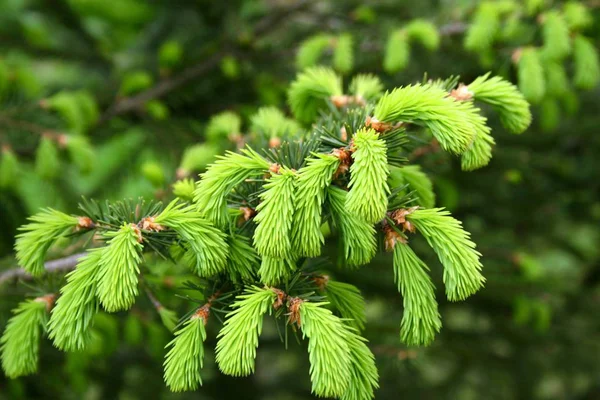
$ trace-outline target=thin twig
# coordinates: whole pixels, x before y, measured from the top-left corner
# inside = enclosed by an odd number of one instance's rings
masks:
[[[148,286],[144,283],[144,286],[145,292],[150,301],[156,310],[159,311],[164,307],[152,292]]]
[[[463,33],[467,30],[469,25],[463,22],[454,22],[441,26],[439,29],[439,34],[442,36],[450,36],[459,34]]]
[[[82,252],[65,257],[49,261],[45,263],[45,267],[46,273],[67,272],[75,268],[80,258],[81,258],[88,253]],[[21,268],[15,268],[0,272],[0,285],[6,282],[15,279],[30,280],[34,278],[27,272]]]
[[[13,119],[2,115],[0,115],[0,124],[4,125],[11,128],[18,129],[32,133],[44,136],[45,135],[59,135],[59,133],[53,130],[37,124],[32,122]]]

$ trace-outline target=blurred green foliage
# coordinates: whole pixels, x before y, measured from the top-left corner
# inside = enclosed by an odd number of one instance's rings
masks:
[[[284,106],[287,83],[299,67],[320,63],[332,65],[340,72],[373,72],[383,77],[388,88],[421,80],[425,71],[432,78],[454,74],[468,82],[489,69],[514,81],[536,101],[533,127],[521,136],[507,135],[493,116],[491,122],[497,144],[489,166],[468,174],[461,171],[459,162],[428,144],[413,153],[422,170],[433,176],[437,205],[447,207],[464,222],[484,256],[486,288],[463,304],[439,304],[445,327],[430,348],[404,348],[397,335],[402,306],[388,263],[376,261],[355,273],[339,270],[339,277],[360,287],[367,299],[367,335],[378,362],[382,382],[376,398],[471,399],[594,399],[600,397],[600,182],[599,90],[597,65],[600,30],[598,9],[585,2],[515,1],[335,1],[237,0],[226,2],[201,1],[83,0],[5,0],[0,3],[0,231],[0,269],[15,267],[12,248],[16,231],[28,215],[47,205],[72,212],[81,196],[112,200],[131,197],[164,199],[175,180],[196,175],[219,153],[239,146],[235,135],[261,105]],[[233,380],[218,373],[210,353],[205,357],[204,387],[195,394],[170,395],[162,382],[164,347],[171,337],[147,299],[142,297],[130,315],[99,315],[91,348],[81,353],[59,353],[46,341],[41,349],[40,375],[12,380],[0,375],[0,399],[102,399],[183,398],[308,399],[308,367],[306,353],[294,342],[285,353],[274,325],[265,325],[254,377]],[[189,305],[172,293],[185,294],[177,267],[156,259],[156,285],[161,302],[183,315]],[[4,329],[9,313],[25,293],[56,290],[60,276],[45,282],[3,282],[0,288],[0,330]],[[227,110],[241,116],[236,128],[220,132],[212,116]],[[559,51],[561,39],[550,25],[566,26],[574,40],[570,49]],[[55,258],[78,250],[57,246],[51,250]],[[215,327],[209,327],[207,349],[214,348]],[[439,38],[427,29],[424,21],[437,28]]]

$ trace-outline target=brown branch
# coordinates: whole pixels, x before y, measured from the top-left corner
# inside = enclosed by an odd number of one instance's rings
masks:
[[[463,33],[468,29],[469,25],[465,23],[461,22],[455,22],[444,25],[442,25],[439,29],[439,34],[442,36],[450,36],[457,35]]]
[[[82,252],[65,257],[49,261],[45,263],[45,267],[46,273],[67,272],[75,268],[80,258],[81,258],[88,253]],[[21,268],[15,268],[0,272],[0,285],[14,279],[30,280],[34,278],[27,272]]]
[[[188,82],[201,76],[219,64],[228,52],[222,50],[207,59],[203,60],[200,64],[190,67],[184,70],[179,74],[171,79],[167,79],[162,81],[155,86],[134,96],[122,99],[110,107],[102,116],[99,121],[99,125],[118,115],[140,109],[147,101],[161,97],[187,83]]]
[[[0,124],[4,125],[11,128],[18,129],[43,136],[45,135],[56,136],[61,134],[53,130],[37,124],[27,121],[17,120],[0,115]]]

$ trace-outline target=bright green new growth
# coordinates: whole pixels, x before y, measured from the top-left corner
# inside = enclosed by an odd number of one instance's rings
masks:
[[[415,200],[417,204],[425,208],[431,208],[435,206],[435,194],[433,190],[433,185],[428,176],[424,173],[419,165],[407,165],[400,167],[390,166],[390,176],[389,181],[391,187],[400,187],[404,185],[408,185],[409,191],[413,191]]]
[[[328,303],[312,303],[304,300],[299,306],[300,325],[302,330],[303,336],[309,339],[308,346],[312,392],[318,396],[327,397],[341,397],[348,389],[351,377],[350,370],[352,360],[348,343],[349,330],[344,325],[341,319],[333,315],[331,311],[323,307]]]
[[[178,317],[175,311],[166,308],[162,306],[157,309],[162,323],[169,331],[172,331],[177,327]]]
[[[565,94],[569,91],[569,81],[567,76],[566,71],[562,63],[556,62],[546,62],[544,66],[547,94],[554,97],[559,97]]]
[[[261,282],[267,285],[275,285],[285,281],[286,279],[290,277],[292,273],[296,268],[296,260],[291,256],[279,258],[280,257],[263,256],[258,272]]]
[[[205,133],[207,141],[213,144],[229,140],[230,136],[235,134],[239,134],[241,130],[241,118],[236,114],[230,111],[226,111],[213,116],[210,120],[206,128],[206,133]]]
[[[225,374],[235,376],[247,376],[254,372],[256,352],[263,322],[263,315],[271,308],[276,297],[276,293],[270,289],[253,286],[246,289],[244,294],[238,296],[232,306],[234,310],[229,313],[223,327],[218,336],[219,340],[216,347],[216,361],[221,371]]]
[[[114,312],[129,309],[133,304],[138,293],[138,283],[139,265],[142,259],[141,252],[143,247],[140,242],[139,229],[134,225],[125,223],[118,231],[106,233],[107,237],[111,238],[102,252],[98,267],[97,283],[97,297],[107,312]]]
[[[408,41],[408,37],[404,29],[400,29],[391,33],[387,40],[383,63],[383,67],[386,72],[390,74],[403,70],[408,64],[410,56],[410,46]]]
[[[534,104],[540,103],[545,94],[546,90],[545,86],[544,73],[539,53],[535,48],[525,48],[522,51],[518,61],[518,82],[519,88],[526,100]]]
[[[16,156],[14,152],[7,148],[3,148],[0,153],[1,156],[0,161],[0,188],[5,189],[13,186],[16,181],[17,177],[18,167],[18,161]]]
[[[353,137],[353,151],[352,156],[353,162],[350,168],[351,179],[348,186],[349,190],[346,200],[346,207],[349,212],[355,214],[360,218],[371,224],[378,222],[384,218],[388,202],[387,197],[390,191],[387,182],[389,171],[387,160],[387,149],[385,143],[373,129],[360,129]]]
[[[254,220],[257,224],[254,236],[254,243],[258,253],[263,257],[259,273],[261,282],[270,285],[276,284],[288,277],[295,268],[295,263],[291,256],[292,245],[291,247],[290,235],[294,212],[294,202],[296,175],[294,171],[281,167],[278,173],[272,175],[264,186],[265,191],[260,194],[261,202],[256,209],[258,213]]]
[[[48,302],[43,298],[31,299],[20,303],[13,312],[14,316],[9,320],[0,341],[0,347],[2,362],[2,367],[6,375],[10,378],[15,378],[36,372],[39,355],[39,343],[42,331],[47,321],[48,309]]]
[[[203,366],[204,348],[204,342],[206,339],[205,322],[204,317],[197,315],[193,315],[189,320],[185,322],[184,326],[175,333],[175,338],[166,346],[171,348],[166,355],[164,363],[164,380],[168,387],[174,392],[193,390],[197,389],[202,383],[200,372]]]
[[[192,201],[194,196],[195,184],[194,180],[190,178],[186,178],[178,181],[176,181],[172,186],[173,195],[184,201]]]
[[[18,229],[23,232],[18,235],[15,246],[17,261],[26,271],[35,276],[40,275],[45,271],[44,266],[45,257],[48,250],[55,240],[69,233],[77,226],[78,222],[77,218],[49,208],[29,218],[30,223]]]
[[[435,336],[441,329],[441,319],[438,310],[438,305],[435,299],[435,287],[427,273],[429,269],[422,260],[418,258],[411,248],[406,244],[398,242],[394,247],[394,274],[398,289],[402,294],[404,302],[404,311],[401,326],[401,340],[408,345],[428,345],[434,340]]]
[[[354,76],[349,86],[349,92],[355,96],[359,96],[364,99],[368,101],[374,101],[378,99],[383,93],[383,85],[381,81],[377,76],[369,74],[359,74]]]
[[[527,129],[531,123],[532,117],[529,105],[523,96],[513,84],[499,77],[490,77],[488,73],[476,79],[468,86],[468,90],[472,92],[476,101],[480,101],[490,105],[497,112],[504,127],[513,133],[521,133]]]
[[[366,264],[371,261],[377,251],[376,232],[373,225],[351,212],[346,208],[346,204],[348,193],[342,189],[331,185],[328,189],[328,199],[332,214],[335,227],[339,232],[345,261],[348,266],[353,267]]]
[[[194,145],[193,145],[186,148],[182,156],[178,169],[178,175],[187,175],[192,171],[197,171],[205,169],[209,164],[215,160],[216,156],[214,156],[220,152],[220,146],[206,142]]]
[[[461,222],[451,217],[449,212],[441,208],[419,209],[407,215],[407,220],[412,223],[425,238],[436,253],[444,269],[443,279],[446,287],[446,293],[449,300],[454,301],[462,300],[478,291],[483,286],[485,279],[481,273],[482,266],[479,260],[480,253],[475,250],[475,245],[470,239],[470,234],[463,230]]]
[[[42,137],[42,138],[36,152],[35,169],[37,174],[41,177],[47,179],[54,179],[58,174],[60,170],[60,162],[58,149],[54,141],[47,137]]]
[[[570,34],[568,26],[562,15],[557,10],[552,10],[543,15],[543,38],[544,44],[541,51],[543,56],[546,60],[560,60],[564,58],[569,54],[571,49],[570,40]]]
[[[416,41],[420,43],[429,50],[435,50],[439,47],[440,41],[440,36],[435,25],[428,21],[420,19],[414,19],[406,26],[405,30],[409,40]]]
[[[489,2],[484,2],[479,7],[473,20],[469,26],[464,39],[464,45],[466,49],[475,52],[483,52],[490,49],[500,29],[500,23],[499,12],[493,3]]]
[[[348,388],[340,400],[366,400],[375,398],[374,391],[379,387],[378,382],[379,378],[374,356],[366,344],[366,339],[351,331],[348,334],[348,346],[350,351],[351,365],[350,379]]]
[[[395,30],[390,34],[387,40],[385,49],[383,65],[384,70],[390,74],[403,70],[408,65],[411,50],[410,43],[416,41],[429,50],[436,50],[439,46],[440,40],[440,36],[436,27],[428,21],[418,19],[410,22],[406,27]]]
[[[95,160],[95,152],[88,138],[80,135],[68,135],[65,140],[65,145],[71,159],[75,165],[79,168],[81,172],[86,173],[90,172],[93,168]]]
[[[557,128],[560,123],[561,117],[561,109],[559,104],[557,100],[553,98],[547,97],[539,104],[540,111],[540,115],[539,120],[541,129],[546,132],[551,131]]]
[[[337,38],[333,55],[333,65],[336,70],[342,73],[347,73],[351,71],[353,67],[354,62],[353,51],[353,39],[351,35],[347,33],[341,35]]]
[[[263,158],[251,149],[247,148],[240,154],[231,152],[227,152],[225,156],[218,157],[217,161],[209,166],[206,172],[201,175],[201,179],[197,185],[194,195],[194,201],[200,213],[219,227],[223,227],[227,225],[229,218],[227,210],[227,198],[234,187],[250,177],[263,174],[270,167],[270,163]]]
[[[83,257],[79,261],[76,269],[67,275],[67,284],[61,288],[61,294],[52,310],[50,320],[48,325],[49,337],[56,347],[64,351],[74,351],[84,349],[89,341],[90,337],[90,329],[93,324],[93,320],[98,310],[98,302],[96,298],[97,284],[97,276],[99,269],[99,264],[104,248],[92,249]]]
[[[589,11],[587,6],[577,1],[569,1],[563,5],[563,15],[570,29],[575,30],[583,29],[588,27],[593,24],[593,17]]]
[[[325,189],[330,185],[331,180],[341,161],[337,157],[327,154],[315,154],[314,157],[308,159],[306,165],[298,171],[298,177],[296,183],[296,196],[295,200],[296,206],[292,227],[292,244],[294,252],[297,256],[316,257],[321,253],[321,246],[324,242],[324,238],[320,228],[322,219],[321,210],[325,195]]]
[[[385,94],[379,101],[374,111],[374,118],[380,121],[390,123],[401,121],[413,123],[426,126],[440,143],[444,149],[455,154],[461,154],[469,147],[476,134],[468,114],[466,116],[464,103],[456,101],[443,89],[428,85],[416,84],[398,88]]]
[[[491,134],[491,129],[486,125],[487,119],[479,114],[480,110],[474,107],[472,101],[467,101],[462,104],[464,104],[465,112],[476,132],[476,134],[471,145],[461,155],[461,168],[465,171],[471,171],[482,167],[488,164],[492,157],[492,147],[496,144]]]
[[[317,116],[319,110],[326,106],[326,99],[332,96],[343,94],[341,78],[335,74],[333,70],[323,67],[313,67],[307,69],[296,78],[292,83],[288,92],[288,102],[295,117],[299,121],[305,124],[312,123]]]
[[[475,135],[471,143],[461,155],[461,168],[466,171],[470,171],[484,166],[488,164],[492,157],[492,148],[495,142],[491,135],[491,129],[486,125],[487,119],[480,114],[480,109],[475,107],[472,101],[468,100],[460,102],[460,106],[463,110],[467,122],[469,122],[475,131]]]
[[[296,172],[281,166],[278,173],[273,174],[267,181],[267,183],[262,187],[266,190],[259,195],[261,201],[256,208],[257,214],[254,220],[257,225],[254,235],[254,244],[258,252],[262,256],[267,256],[281,259],[289,255],[291,248],[290,233],[294,212],[294,200],[295,194]]]
[[[356,286],[346,283],[332,280],[328,277],[323,277],[324,281],[323,287],[328,301],[334,309],[338,311],[347,324],[359,331],[365,330],[366,318],[365,302],[360,291]]]
[[[493,137],[488,133],[479,133],[471,145],[461,156],[461,169],[464,171],[471,171],[486,166],[492,158],[492,149],[495,144]],[[490,130],[486,125],[486,129],[489,133]]]
[[[244,236],[231,234],[229,237],[228,244],[229,246],[228,271],[233,281],[237,282],[240,278],[243,281],[252,280],[258,269],[260,259],[254,248],[250,243],[250,239]]]
[[[302,130],[302,129],[298,123],[292,119],[286,117],[278,108],[270,106],[260,108],[255,115],[251,117],[251,131],[266,139],[288,137]]]
[[[595,87],[600,80],[600,62],[597,51],[593,43],[588,39],[581,35],[577,35],[574,40],[574,55],[575,71],[574,82],[577,87],[583,89],[591,89]]]
[[[323,54],[331,45],[333,38],[331,35],[323,34],[319,34],[312,36],[302,42],[299,47],[296,57],[296,67],[301,70],[318,64],[320,58]]]
[[[212,276],[224,270],[227,265],[228,246],[225,240],[227,236],[214,226],[202,216],[200,212],[196,210],[194,206],[187,206],[183,203],[178,203],[178,200],[173,200],[159,215],[154,218],[154,223],[165,226],[174,230],[183,240],[183,245],[185,249],[184,259],[189,266],[200,276]]]

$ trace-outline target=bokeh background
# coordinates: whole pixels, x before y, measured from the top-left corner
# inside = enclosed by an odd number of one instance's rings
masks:
[[[410,1],[166,0],[1,0],[0,5],[0,263],[0,272],[15,267],[12,249],[17,228],[42,206],[75,213],[80,196],[111,200],[142,197],[152,199],[167,199],[174,180],[198,174],[214,157],[235,143],[207,143],[205,135],[208,118],[227,109],[240,115],[246,130],[248,118],[263,104],[286,108],[286,86],[308,59],[297,59],[299,49],[316,35],[327,35],[316,62],[334,66],[343,73],[370,72],[379,75],[389,88],[431,77],[460,76],[465,83],[490,70],[517,83],[518,73],[512,57],[516,48],[541,45],[543,16],[549,9],[564,10],[565,2],[545,0],[505,1],[508,12],[496,41],[487,49],[467,49],[464,36],[484,2],[471,0]],[[438,205],[447,207],[466,225],[483,256],[487,288],[463,303],[449,304],[438,294],[444,327],[435,342],[429,348],[407,348],[398,341],[403,302],[394,285],[390,257],[382,257],[357,272],[338,271],[336,277],[359,286],[367,300],[368,325],[366,333],[380,369],[379,399],[599,399],[600,387],[600,86],[580,90],[569,83],[566,91],[533,105],[534,123],[523,135],[509,135],[490,114],[496,145],[490,166],[470,173],[461,171],[458,160],[427,146],[413,157],[433,179]],[[256,375],[238,380],[218,374],[210,350],[205,359],[204,386],[196,393],[170,394],[162,382],[163,348],[171,336],[144,297],[129,314],[99,315],[93,346],[84,353],[62,354],[44,340],[39,375],[10,381],[0,373],[0,399],[311,399],[307,355],[303,346],[294,342],[286,352],[273,325],[266,324],[258,354]],[[384,66],[388,36],[418,17],[433,23],[442,35],[438,48],[412,44],[404,68],[392,72]],[[0,281],[0,331],[23,295],[60,283],[60,273],[47,282]],[[173,295],[179,289],[167,266],[156,265],[164,270],[161,300],[182,314],[191,306]],[[589,13],[590,21],[581,29],[598,50],[600,32],[598,1],[577,2]],[[353,63],[335,60],[335,48],[346,34],[352,38]],[[51,250],[53,258],[73,254],[78,248],[59,246]],[[216,327],[211,327],[206,348],[214,348]],[[442,282],[435,259],[429,258],[437,282]],[[570,77],[575,67],[567,59],[563,68]],[[520,23],[516,32],[507,30],[512,19]]]

